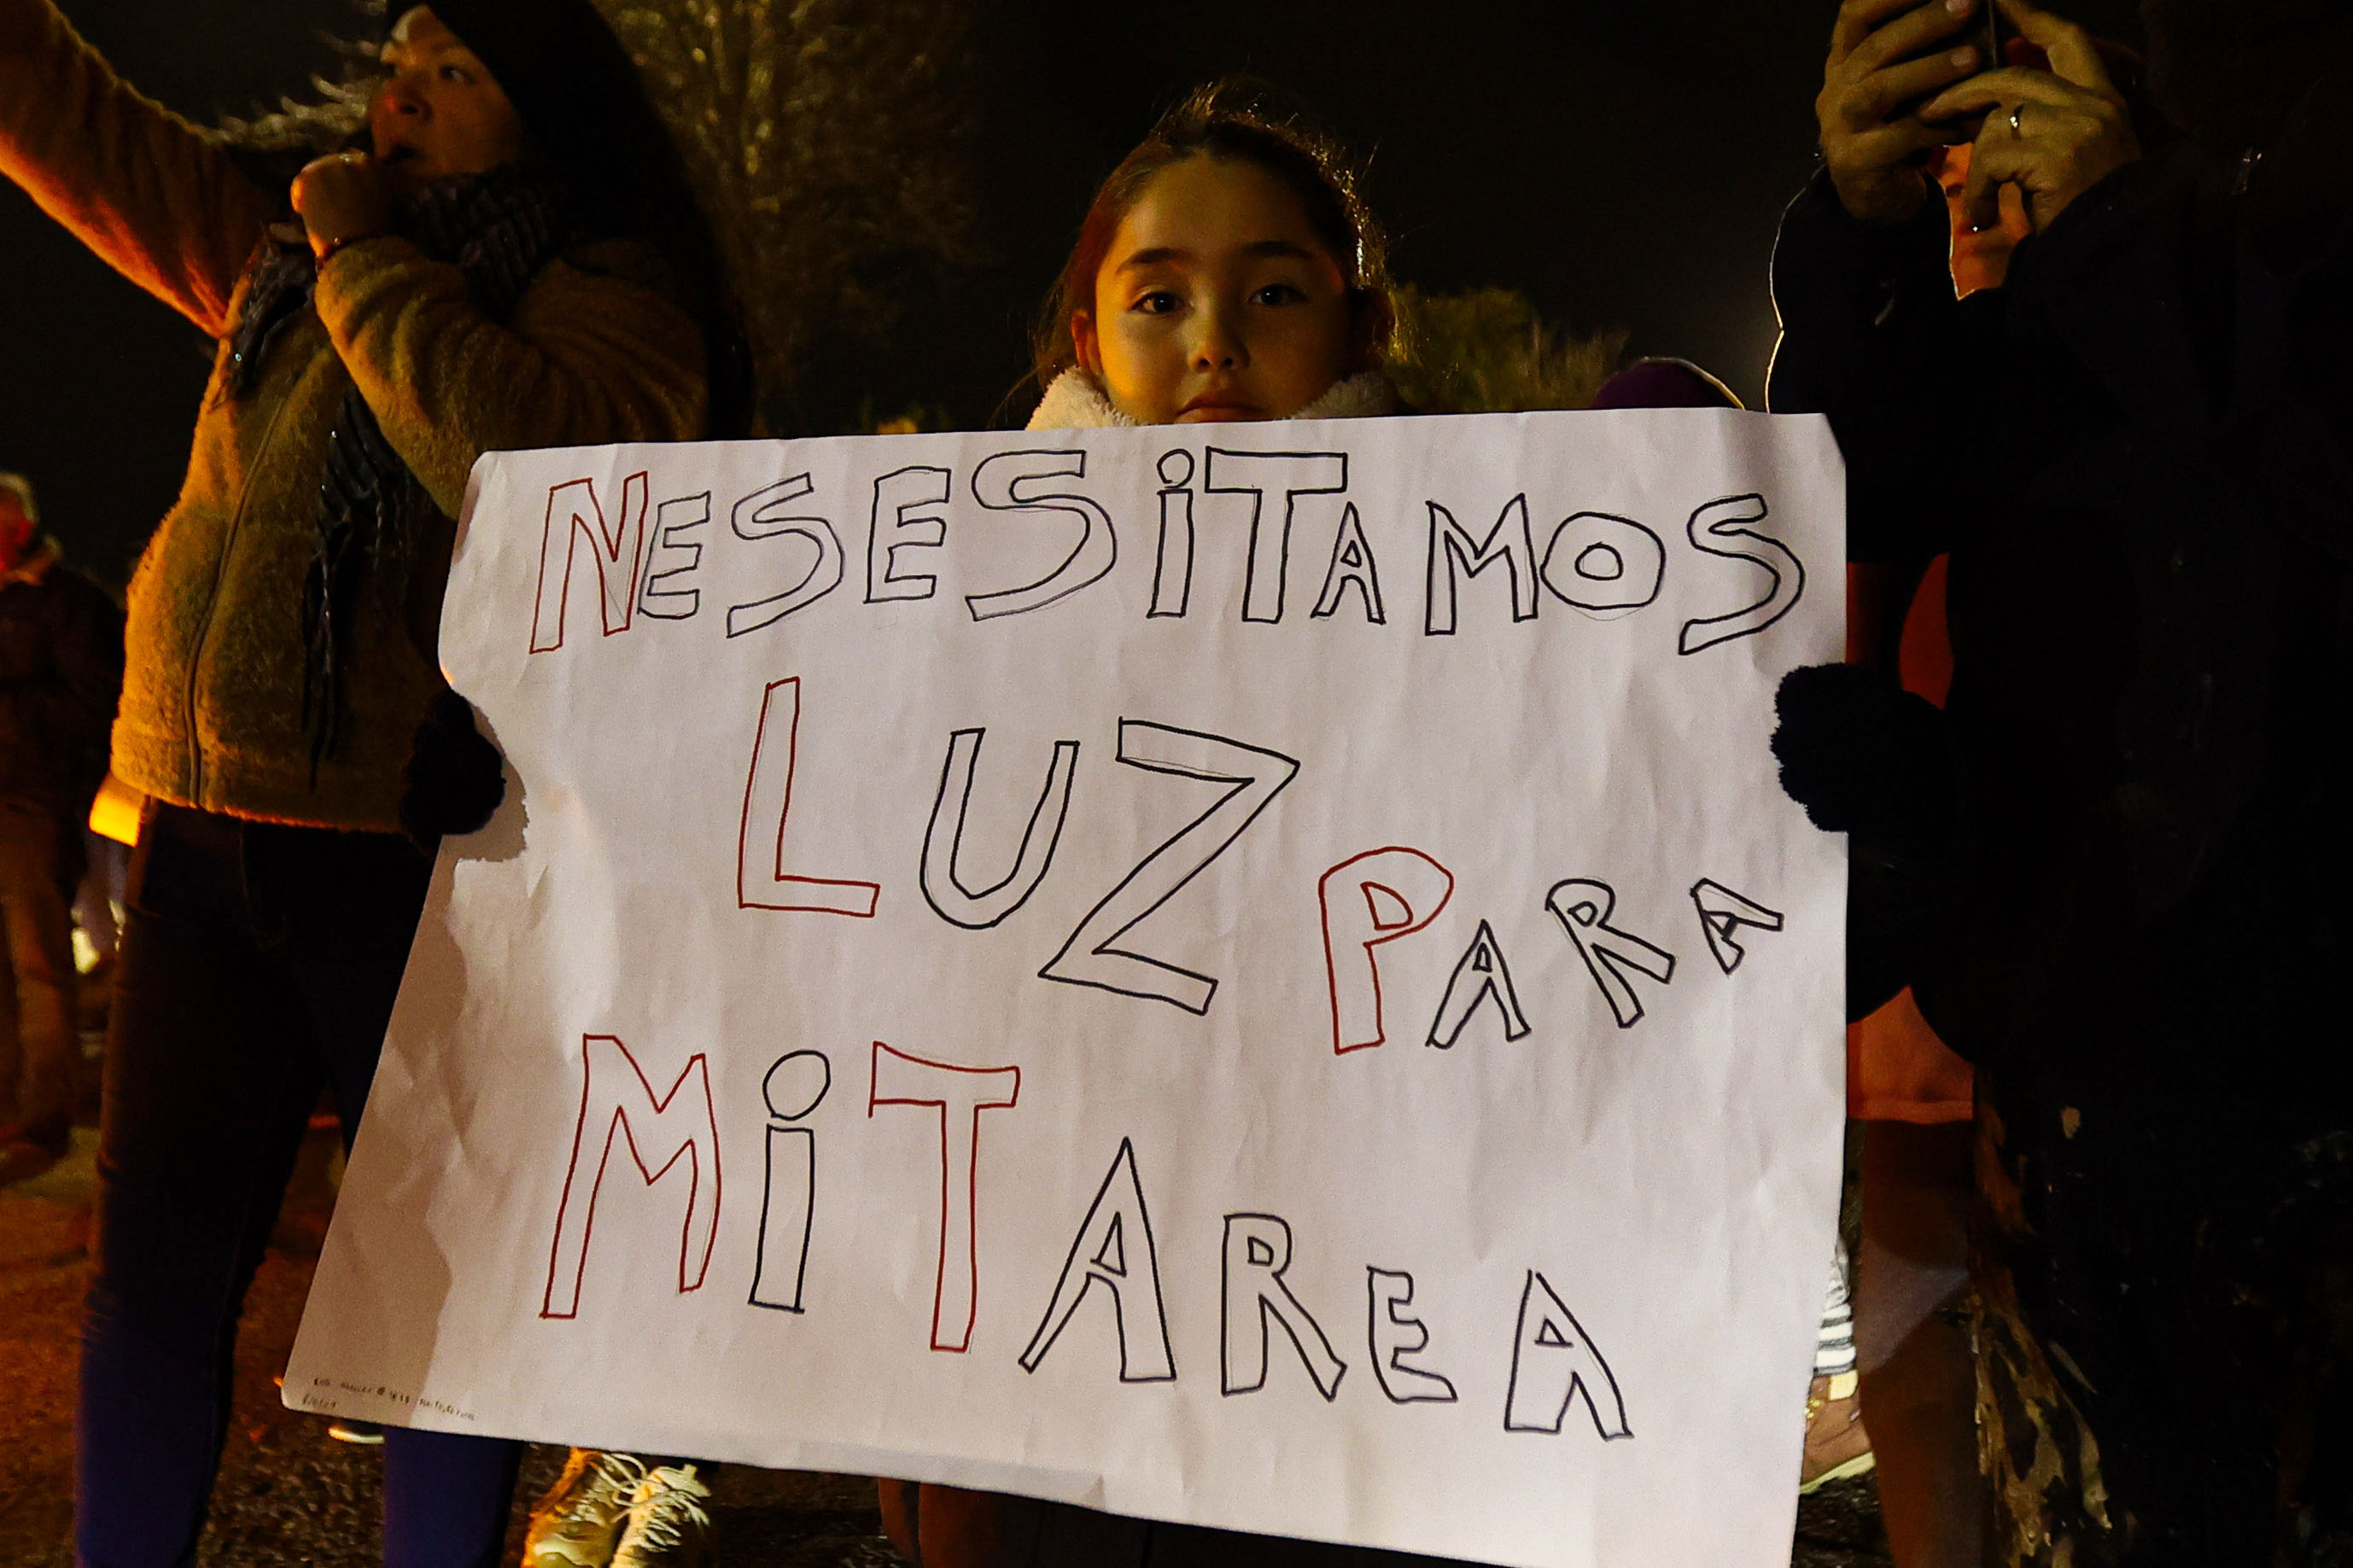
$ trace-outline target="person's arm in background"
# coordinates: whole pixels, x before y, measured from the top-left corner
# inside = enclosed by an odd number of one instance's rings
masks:
[[[44,699],[51,705],[49,732],[68,737],[85,753],[104,755],[121,696],[125,661],[123,613],[101,589],[77,574],[60,585],[61,600],[55,648],[57,680]]]
[[[274,206],[214,140],[122,82],[47,0],[0,0],[0,173],[24,188],[34,201],[116,269],[216,338],[226,332],[229,299]]]
[[[53,578],[37,591],[47,598],[43,616],[47,658],[44,667],[0,680],[0,705],[9,711],[8,733],[17,737],[33,737],[77,756],[103,753],[119,700],[124,661],[121,614],[98,587],[62,568],[52,566]]]

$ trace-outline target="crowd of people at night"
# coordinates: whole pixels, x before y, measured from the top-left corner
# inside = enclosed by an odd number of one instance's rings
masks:
[[[1783,334],[1767,382],[1772,412],[1827,414],[1848,465],[1849,662],[1790,674],[1766,769],[1851,855],[1849,1105],[1860,1127],[1861,1222],[1827,1310],[1800,1486],[1875,1468],[1891,1550],[1900,1568],[2353,1563],[2353,1090],[2341,987],[2353,968],[2353,721],[2329,661],[2353,651],[2353,158],[2337,90],[2353,84],[2353,5],[2344,0],[2144,0],[2145,57],[2020,0],[1844,0],[1816,102],[1822,160],[1787,211],[1769,271]],[[437,668],[437,625],[468,473],[483,452],[752,433],[755,365],[714,228],[640,71],[590,0],[445,0],[392,10],[365,78],[254,146],[184,121],[121,80],[48,0],[0,0],[0,170],[103,259],[217,342],[184,486],[118,604],[69,561],[28,479],[0,476],[0,1178],[15,1183],[65,1156],[82,1088],[72,909],[90,906],[85,822],[100,787],[142,797],[102,1057],[97,1198],[76,1421],[76,1560],[97,1568],[192,1564],[225,1435],[240,1304],[322,1094],[349,1137],[361,1117],[439,839],[480,829],[502,798],[501,757]],[[1411,414],[1396,373],[1415,355],[1359,162],[1276,86],[1226,80],[1187,97],[1101,183],[1039,320],[1032,428]],[[923,1567],[1409,1561],[1391,1554],[1171,1526],[1022,1498],[883,1480],[885,1526]],[[534,1515],[531,1568],[692,1563],[708,1531],[709,1467],[693,1458],[578,1451]],[[421,1429],[384,1433],[384,1562],[397,1568],[465,1568],[499,1560],[520,1445]],[[1697,366],[1648,359],[1602,387],[1599,406],[1738,406]]]

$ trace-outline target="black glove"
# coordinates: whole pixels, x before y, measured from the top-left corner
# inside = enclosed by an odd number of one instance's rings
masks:
[[[1776,697],[1778,725],[1771,741],[1783,789],[1820,828],[1904,840],[1929,849],[1949,841],[1957,825],[1957,772],[1945,714],[1930,702],[1903,689],[1887,675],[1858,666],[1834,664],[1794,668],[1784,677]]]
[[[1866,1016],[1910,984],[1922,958],[1944,940],[1940,927],[1953,910],[1958,832],[1958,773],[1944,712],[1881,673],[1854,665],[1799,668],[1786,675],[1777,693],[1778,726],[1771,741],[1784,790],[1821,829],[1850,834],[1848,1012],[1850,1021]]]
[[[477,730],[470,703],[446,687],[435,697],[427,719],[417,732],[404,773],[405,788],[397,813],[404,831],[421,846],[430,848],[441,837],[473,833],[485,826],[503,799],[505,789],[503,758],[496,747]]]

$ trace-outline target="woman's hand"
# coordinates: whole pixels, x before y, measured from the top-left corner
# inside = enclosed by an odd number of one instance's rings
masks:
[[[1928,196],[1923,162],[1927,152],[1955,139],[1957,132],[1930,124],[1927,112],[1905,108],[1955,82],[1983,64],[1976,47],[1936,47],[1958,33],[1981,0],[1845,0],[1839,12],[1817,110],[1826,165],[1842,204],[1851,216],[1862,222],[1897,224],[1913,218]]]
[[[396,207],[394,183],[385,167],[365,153],[353,151],[324,156],[304,166],[293,183],[290,197],[316,255],[322,260],[340,246],[390,231]]]
[[[2140,159],[2141,151],[2127,106],[2112,82],[2090,36],[2080,26],[2016,0],[1998,0],[2025,38],[2049,55],[2051,71],[2015,68],[1989,71],[1946,90],[1921,110],[1930,118],[1986,117],[1975,143],[1963,200],[1967,220],[1980,229],[1999,222],[1999,186],[2015,183],[2025,192],[2030,217],[2037,233],[2046,228],[2073,200],[2116,169]]]

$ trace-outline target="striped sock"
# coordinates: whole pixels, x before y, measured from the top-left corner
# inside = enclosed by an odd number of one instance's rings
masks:
[[[1847,1259],[1841,1244],[1835,1254],[1820,1331],[1815,1364],[1815,1374],[1843,1381],[1856,1371],[1852,1308],[1846,1279]]]

